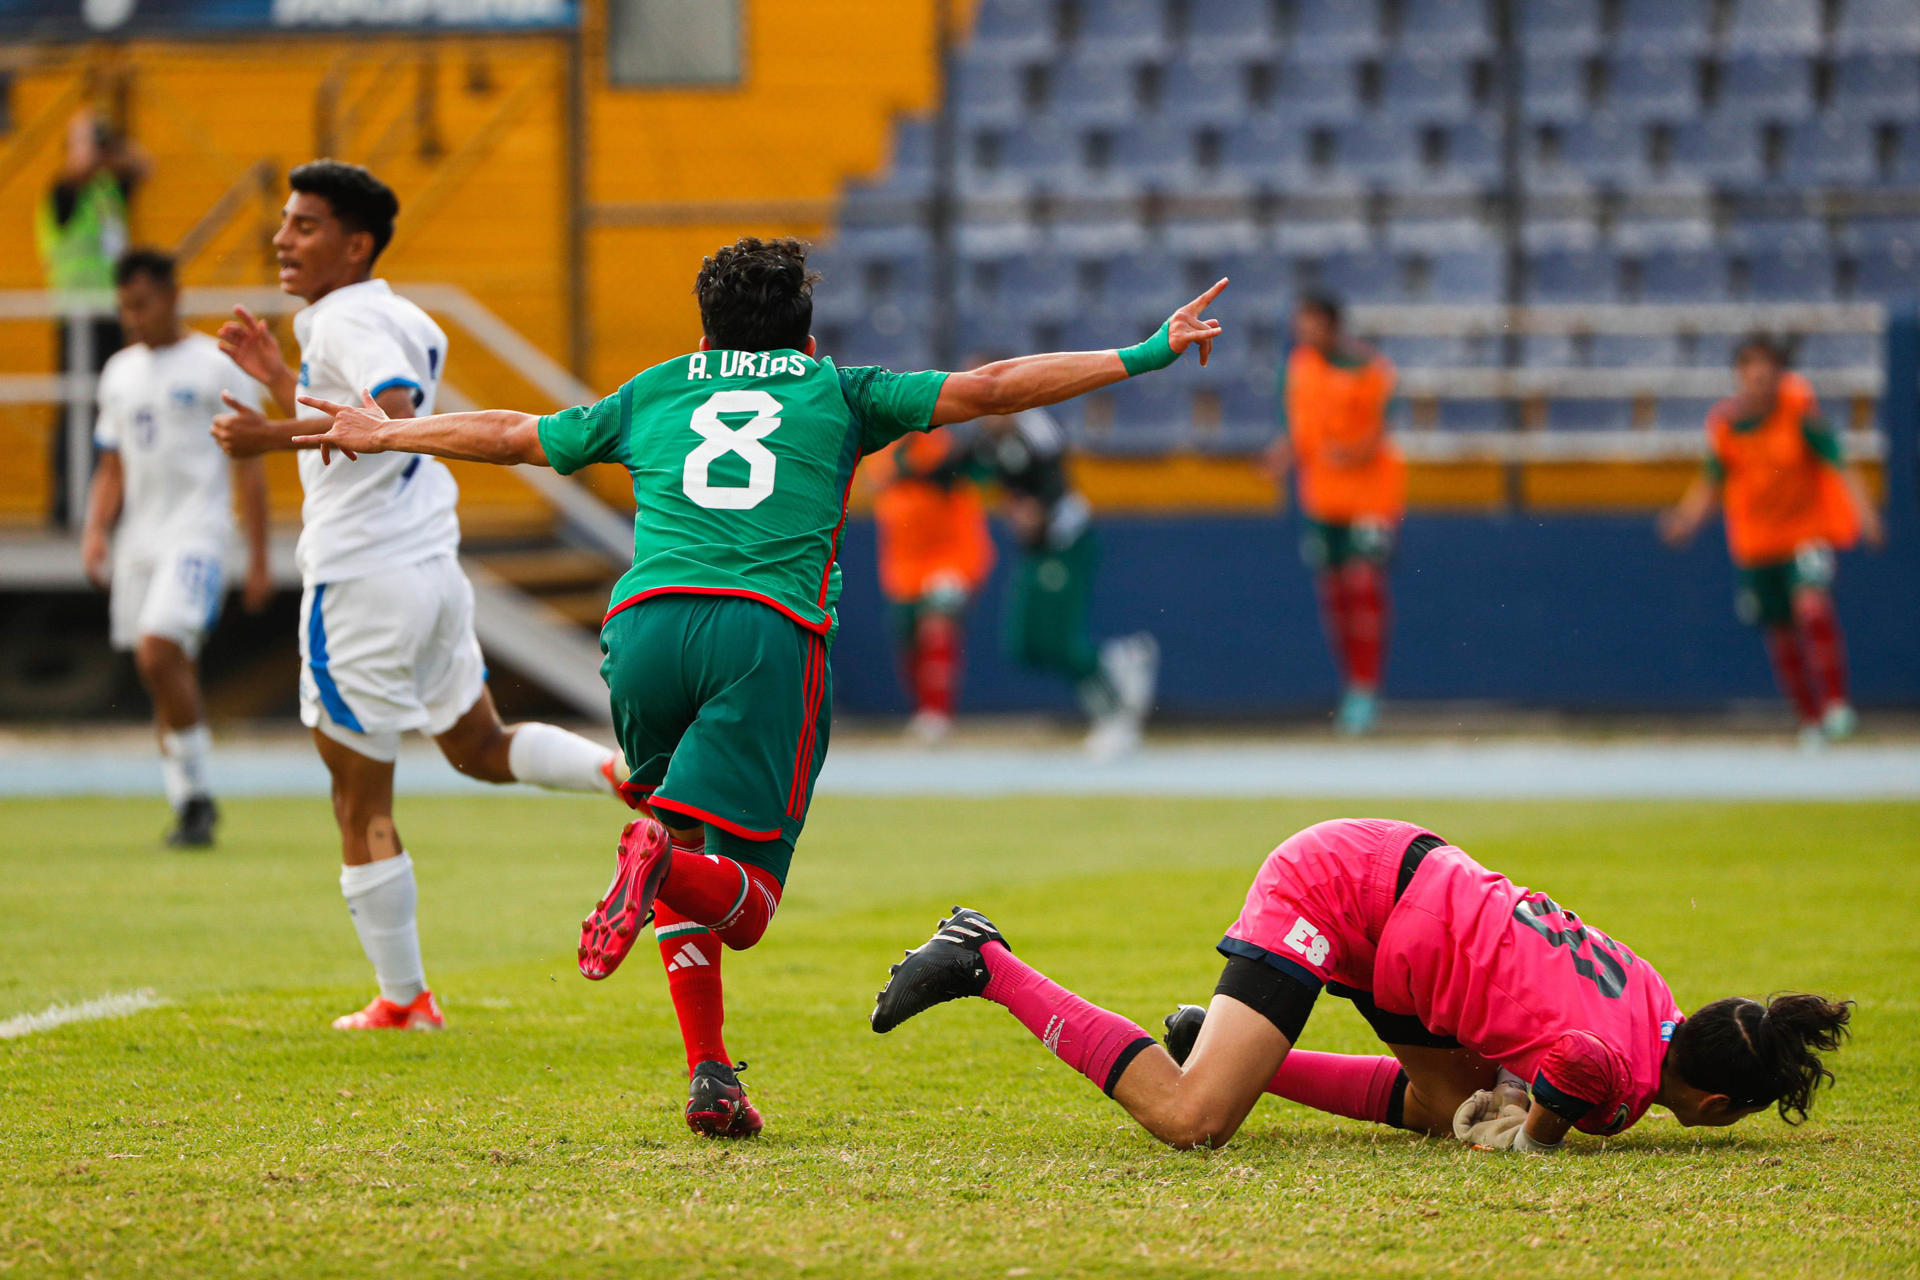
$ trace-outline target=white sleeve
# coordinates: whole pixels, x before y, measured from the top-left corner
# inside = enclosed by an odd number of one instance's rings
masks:
[[[94,443],[102,450],[119,450],[125,438],[125,402],[118,388],[120,380],[116,378],[113,365],[109,364],[103,371],[97,386],[97,402],[93,433]]]
[[[395,387],[410,388],[416,407],[423,401],[425,393],[421,372],[412,365],[404,342],[384,326],[366,321],[357,316],[340,316],[329,326],[328,349],[357,402],[361,391],[367,391],[376,397]]]

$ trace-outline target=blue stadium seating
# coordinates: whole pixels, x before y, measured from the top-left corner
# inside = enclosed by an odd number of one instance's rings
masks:
[[[1790,187],[1849,186],[1869,186],[1877,176],[1873,126],[1847,118],[1827,115],[1790,127],[1786,133],[1777,182]]]
[[[1168,253],[1149,251],[1114,255],[1099,262],[1097,303],[1102,310],[1118,313],[1131,312],[1144,306],[1170,312],[1175,305],[1186,300],[1188,283],[1182,262]]]
[[[1383,62],[1380,105],[1383,113],[1408,122],[1451,122],[1467,117],[1474,109],[1470,64],[1456,58],[1438,56],[1425,52],[1423,45],[1421,53],[1395,55]]]
[[[1607,62],[1608,109],[1622,117],[1633,120],[1686,120],[1697,114],[1700,108],[1698,65],[1692,57],[1651,51],[1618,54]]]
[[[1533,53],[1565,55],[1584,55],[1598,48],[1602,40],[1601,17],[1601,0],[1519,0],[1517,18],[1518,31],[1524,48]]]
[[[1624,49],[1650,50],[1671,54],[1697,53],[1705,50],[1711,43],[1710,26],[1712,6],[1699,0],[1621,0],[1617,44]]]
[[[1190,48],[1196,50],[1215,50],[1238,57],[1263,57],[1269,54],[1277,42],[1277,34],[1273,26],[1273,7],[1269,0],[1186,0],[1185,37]]]
[[[1911,303],[1920,298],[1920,241],[1889,240],[1864,246],[1854,256],[1854,297],[1864,300]]]
[[[1407,301],[1404,274],[1398,258],[1374,249],[1334,251],[1323,256],[1316,262],[1318,288],[1332,292],[1353,303],[1391,303]]]
[[[1920,50],[1920,21],[1916,21],[1912,0],[1843,0],[1833,37],[1834,49],[1844,53],[1880,52],[1887,53],[1913,53]]]
[[[1281,189],[1303,181],[1308,165],[1306,135],[1293,121],[1282,114],[1263,113],[1250,116],[1225,132],[1222,142],[1222,157],[1228,167],[1271,189]]]
[[[1814,62],[1798,54],[1769,53],[1748,53],[1729,56],[1720,63],[1720,85],[1717,109],[1723,114],[1755,120],[1794,121],[1810,115],[1813,109]]]
[[[1644,131],[1637,125],[1614,115],[1596,114],[1587,119],[1562,126],[1560,130],[1560,162],[1591,182],[1621,186],[1643,183],[1649,175]]]
[[[1653,249],[1640,262],[1640,299],[1647,302],[1666,303],[1708,303],[1726,301],[1730,295],[1730,270],[1725,256],[1719,249]]]
[[[1920,59],[1909,53],[1864,52],[1847,55],[1836,60],[1833,67],[1831,107],[1835,112],[1857,119],[1904,119],[1920,116]],[[1916,15],[1915,25],[1920,27],[1920,15]]]
[[[1734,0],[1729,22],[1723,36],[1724,43],[1729,49],[1767,52],[1813,53],[1821,46],[1820,0]]]
[[[1504,300],[1506,278],[1505,252],[1496,245],[1473,249],[1454,249],[1435,254],[1430,260],[1429,300],[1441,303],[1490,303]]]
[[[1074,59],[1054,68],[1048,104],[1052,114],[1065,123],[1085,125],[1126,125],[1134,119],[1138,106],[1135,90],[1135,68],[1129,63]]]
[[[1523,56],[1520,72],[1520,104],[1522,114],[1528,121],[1550,123],[1565,122],[1580,119],[1588,112],[1587,75],[1583,59],[1569,54],[1538,54],[1530,47]]]
[[[1223,434],[1233,438],[1256,440],[1271,440],[1278,431],[1279,409],[1274,383],[1270,381],[1259,384],[1236,380],[1223,385],[1221,392],[1221,422]]]
[[[1883,358],[1882,341],[1875,335],[1860,333],[1812,333],[1804,336],[1795,346],[1794,354],[1795,362],[1804,369],[1817,369],[1877,366]]]
[[[1163,58],[1171,47],[1166,0],[1079,0],[1075,39],[1077,55],[1090,59]]]
[[[1366,223],[1357,217],[1330,216],[1326,217],[1289,217],[1275,226],[1273,236],[1276,251],[1297,256],[1310,256],[1343,251],[1357,252],[1373,247],[1373,235]]]
[[[1563,334],[1530,334],[1522,337],[1519,346],[1520,364],[1530,368],[1559,368],[1572,367],[1579,364],[1575,342],[1571,336]]]
[[[1898,127],[1890,165],[1883,179],[1891,185],[1902,187],[1920,187],[1920,123],[1909,122]]]
[[[1494,431],[1507,429],[1510,424],[1509,406],[1505,401],[1486,399],[1448,399],[1438,401],[1436,425],[1442,430],[1455,431]]]
[[[1460,367],[1472,363],[1464,343],[1457,337],[1441,336],[1387,335],[1381,338],[1377,345],[1382,354],[1398,368]]]
[[[1443,55],[1456,59],[1484,54],[1494,46],[1490,11],[1486,0],[1402,0],[1398,37],[1402,47]]]
[[[1221,256],[1208,262],[1208,275],[1229,277],[1231,284],[1216,303],[1215,310],[1223,316],[1281,315],[1290,307],[1298,290],[1297,276],[1291,260],[1276,253],[1261,251]]]
[[[1380,0],[1342,0],[1338,3],[1316,3],[1295,6],[1291,41],[1293,50],[1302,56],[1321,59],[1363,57],[1377,52],[1381,42]]]
[[[1656,429],[1699,433],[1703,432],[1706,415],[1718,401],[1712,398],[1669,397],[1658,400],[1655,406],[1654,425]]]
[[[1617,301],[1619,297],[1619,270],[1612,253],[1603,249],[1547,249],[1530,254],[1527,264],[1526,296],[1529,301],[1540,303],[1588,303]]]
[[[1490,248],[1496,244],[1492,231],[1481,218],[1466,215],[1433,218],[1409,217],[1389,222],[1385,229],[1385,243],[1391,250],[1429,255],[1457,250]]]
[[[1821,244],[1789,244],[1752,256],[1747,263],[1747,284],[1749,297],[1755,302],[1827,302],[1837,298],[1835,263],[1831,251]]]
[[[1867,250],[1898,243],[1920,246],[1920,215],[1885,217],[1866,217],[1855,219],[1842,234],[1841,241],[1848,251],[1856,254]]]
[[[1028,117],[1024,128],[1009,131],[1000,137],[999,167],[1005,172],[1044,186],[1058,187],[1067,184],[1082,165],[1081,135],[1050,116],[1037,115]]]
[[[1761,134],[1751,121],[1716,114],[1676,124],[1672,129],[1670,163],[1673,173],[1721,185],[1741,185],[1759,182],[1764,172]]]
[[[1360,115],[1359,88],[1352,64],[1345,61],[1327,62],[1293,59],[1279,65],[1272,109],[1287,118],[1297,127],[1326,123],[1342,123]]]
[[[1179,446],[1187,436],[1191,406],[1191,391],[1167,378],[1137,378],[1120,384],[1109,393],[1112,410],[1113,435],[1108,447],[1116,453],[1159,453]]]
[[[1678,340],[1671,334],[1596,334],[1591,337],[1589,351],[1591,364],[1598,368],[1643,369],[1675,367],[1681,363]]]
[[[1560,431],[1622,430],[1632,426],[1632,403],[1626,399],[1612,398],[1553,398],[1546,402],[1546,425],[1549,430]]]
[[[1503,174],[1502,131],[1500,119],[1490,113],[1450,126],[1444,133],[1443,174],[1452,179],[1486,186],[1498,182]]]
[[[1773,251],[1786,246],[1803,246],[1823,243],[1827,238],[1825,226],[1820,219],[1810,216],[1737,218],[1726,228],[1725,241],[1729,248],[1749,254]]]
[[[1196,170],[1192,130],[1177,117],[1145,119],[1115,133],[1112,139],[1112,162],[1115,168],[1156,189],[1176,190],[1192,183]]]
[[[1027,111],[1023,82],[1024,68],[1015,64],[994,60],[988,51],[976,49],[956,61],[953,97],[956,119],[964,125],[1016,126],[1021,122]]]
[[[1051,54],[1054,48],[1057,17],[1053,0],[980,0],[971,38],[971,47],[983,56],[999,60],[1038,59]]]
[[[1389,187],[1411,187],[1419,181],[1422,155],[1417,134],[1402,121],[1382,115],[1373,115],[1339,127],[1334,132],[1335,167],[1350,176],[1373,185]]]
[[[1206,56],[1190,53],[1171,62],[1164,70],[1159,107],[1163,114],[1176,117],[1192,125],[1230,125],[1244,118],[1248,111],[1246,92],[1246,63],[1238,56]]]

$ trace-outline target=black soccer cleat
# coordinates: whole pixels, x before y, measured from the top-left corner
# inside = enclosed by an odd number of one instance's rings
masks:
[[[879,993],[870,1019],[874,1032],[885,1033],[919,1013],[942,1002],[984,993],[990,975],[980,949],[985,943],[1006,941],[984,914],[956,906],[929,941],[906,953],[902,961],[890,967],[890,978]]]
[[[1163,1039],[1167,1051],[1177,1064],[1183,1065],[1190,1055],[1199,1035],[1206,1016],[1206,1010],[1201,1006],[1182,1004],[1163,1020],[1166,1030]]]
[[[691,1077],[685,1115],[690,1128],[697,1134],[711,1138],[744,1138],[756,1136],[763,1129],[763,1119],[747,1098],[736,1073],[746,1068],[743,1061],[736,1067],[720,1061],[703,1061],[697,1065]]]
[[[218,821],[218,809],[211,797],[204,795],[196,795],[188,798],[178,811],[175,825],[164,837],[165,844],[172,848],[205,848],[214,845],[214,828]]]

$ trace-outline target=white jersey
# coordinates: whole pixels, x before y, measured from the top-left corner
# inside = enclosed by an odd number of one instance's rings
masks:
[[[368,454],[351,461],[336,452],[326,465],[317,450],[302,450],[297,457],[305,494],[297,559],[306,585],[340,581],[457,552],[460,534],[456,510],[458,488],[450,472],[437,458],[403,453]],[[301,347],[300,393],[341,404],[360,405],[364,390],[377,396],[398,386],[409,390],[416,415],[432,414],[447,347],[445,333],[422,309],[393,293],[386,281],[375,278],[332,291],[294,316],[294,330]],[[300,417],[321,417],[320,411],[300,405]]]
[[[229,460],[209,432],[213,418],[226,411],[220,392],[229,391],[244,403],[259,405],[260,387],[226,357],[212,337],[188,330],[176,343],[157,349],[139,343],[115,353],[101,374],[95,438],[101,448],[119,451],[125,482],[123,509],[116,536],[119,554],[156,557],[185,543],[219,550],[231,542],[234,529]]]

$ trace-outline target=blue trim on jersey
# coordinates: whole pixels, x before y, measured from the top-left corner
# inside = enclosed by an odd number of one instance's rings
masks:
[[[309,668],[313,675],[323,706],[332,720],[340,726],[355,732],[366,732],[348,705],[329,672],[323,614],[323,600],[326,587],[325,583],[314,586],[308,625]]]
[[[418,469],[422,460],[420,456],[416,455],[404,467],[400,479],[400,486],[404,487],[411,479]]]
[[[1215,949],[1228,958],[1240,957],[1259,961],[1317,992],[1324,985],[1321,979],[1310,970],[1290,959],[1275,954],[1254,944],[1230,936],[1223,938]]]
[[[419,384],[410,379],[395,376],[370,389],[368,394],[375,399],[389,390],[401,387],[410,389],[413,406],[417,409],[424,401],[424,392]]]

